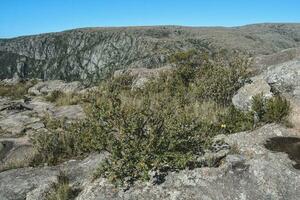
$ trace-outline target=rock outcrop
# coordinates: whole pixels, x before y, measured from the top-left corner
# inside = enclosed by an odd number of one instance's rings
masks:
[[[0,98],[0,162],[0,171],[27,166],[31,162],[35,155],[35,152],[30,141],[30,137],[36,134],[47,134],[48,131],[45,126],[44,117],[49,116],[56,119],[63,119],[68,121],[84,119],[86,117],[82,107],[78,105],[57,106],[44,100],[40,97],[35,97],[25,102],[22,100],[12,100],[8,98]]]
[[[50,81],[40,82],[33,86],[34,87],[29,88],[28,93],[34,95],[38,96],[41,95],[46,95],[50,94],[55,91],[57,91],[67,93],[73,93],[78,92],[83,89],[84,89],[84,87],[81,83],[77,81],[75,82],[71,82],[67,83],[63,81],[59,80],[54,80]]]
[[[241,110],[247,111],[251,110],[252,103],[253,97],[257,95],[261,95],[265,98],[267,99],[273,96],[272,91],[271,93],[271,88],[268,83],[264,80],[263,79],[259,79],[257,80],[256,80],[251,83],[247,84],[238,90],[237,94],[232,98],[232,102],[235,107]]]
[[[296,57],[289,61],[274,65],[269,66],[264,69],[261,73],[254,77],[252,77],[252,83],[246,85],[238,90],[237,94],[233,97],[232,101],[236,108],[244,110],[249,110],[251,107],[251,100],[254,95],[262,93],[266,98],[270,97],[274,93],[279,93],[284,96],[290,101],[292,109],[290,116],[290,120],[295,127],[295,128],[300,129],[300,57]]]
[[[56,184],[59,184],[59,178],[63,176],[67,177],[72,187],[79,188],[83,187],[85,183],[91,180],[92,175],[93,171],[97,168],[98,164],[102,162],[107,155],[108,154],[103,153],[99,154],[94,154],[81,161],[71,161],[67,162],[55,167],[29,168],[16,169],[7,171],[0,173],[0,199],[3,200],[35,200],[39,199],[42,200],[46,200],[46,196]]]

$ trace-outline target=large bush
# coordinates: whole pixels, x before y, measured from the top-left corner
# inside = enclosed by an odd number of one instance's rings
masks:
[[[197,161],[197,155],[201,155],[206,144],[209,143],[213,131],[209,125],[198,120],[188,113],[182,108],[176,108],[168,107],[171,103],[166,99],[156,104],[152,104],[149,99],[145,99],[138,105],[133,105],[129,103],[125,105],[115,105],[112,110],[108,112],[105,118],[101,117],[99,125],[110,134],[115,135],[109,143],[106,150],[110,152],[111,156],[104,165],[100,167],[99,173],[117,184],[130,183],[140,179],[145,180],[149,179],[149,171],[154,169],[159,170],[165,169],[174,170],[183,169],[189,167],[193,168],[201,165]]]

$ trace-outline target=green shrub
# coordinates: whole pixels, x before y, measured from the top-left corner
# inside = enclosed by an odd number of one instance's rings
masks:
[[[50,165],[55,165],[69,158],[79,156],[81,152],[76,149],[77,145],[80,141],[80,139],[76,133],[77,132],[71,133],[71,128],[72,130],[75,124],[72,124],[66,127],[66,120],[62,119],[63,120],[53,119],[49,116],[46,116],[43,120],[46,127],[49,132],[42,133],[35,136],[31,138],[33,144],[36,152],[37,152],[31,164],[31,165],[35,166],[41,164],[46,163]]]
[[[276,96],[273,98],[269,99],[266,103],[266,112],[264,116],[264,121],[268,122],[266,123],[275,122],[284,122],[289,114],[290,110],[290,105],[288,101],[284,98],[280,96]]]
[[[227,111],[223,114],[219,115],[219,121],[221,125],[221,126],[225,133],[234,133],[253,129],[255,124],[254,119],[254,114],[251,112],[244,112],[237,109],[233,106],[230,106]]]
[[[62,130],[54,130],[54,131],[50,133],[40,134],[35,137],[34,136],[33,142],[32,140],[34,146],[37,153],[31,164],[32,166],[38,165],[42,163],[47,163],[50,165],[55,165],[69,158],[76,157],[79,153],[75,151],[75,147],[78,140],[75,135],[70,134],[66,131]]]
[[[262,122],[269,123],[275,122],[279,123],[283,123],[287,122],[287,118],[289,114],[291,109],[290,107],[290,103],[283,97],[279,95],[277,95],[271,98],[267,99],[266,99],[261,95],[257,95],[253,97],[252,106],[253,111],[254,111]]]
[[[208,144],[212,135],[210,132],[211,130],[209,125],[195,119],[190,115],[179,108],[175,109],[168,108],[168,105],[164,101],[157,105],[152,105],[146,99],[139,107],[126,104],[126,107],[122,107],[120,104],[116,103],[112,110],[106,113],[109,115],[102,116],[99,126],[100,126],[109,133],[113,133],[116,137],[112,137],[106,149],[111,155],[109,159],[99,169],[98,174],[108,178],[117,185],[130,184],[137,180],[149,180],[149,171],[153,169],[159,170],[167,168],[170,170],[177,170],[187,168],[192,168],[201,165],[197,161],[197,155],[202,154],[206,144]],[[104,105],[98,107],[107,107]]]
[[[68,178],[64,175],[61,175],[60,174],[58,183],[55,185],[54,186],[53,191],[52,191],[47,195],[46,199],[49,200],[68,200],[75,199],[75,198],[78,194],[79,191],[75,190],[74,190],[69,186],[69,182]]]
[[[174,78],[178,81],[182,82],[186,87],[190,84],[189,83],[193,82],[197,73],[197,70],[205,64],[210,62],[209,61],[208,54],[206,53],[199,52],[195,50],[188,50],[190,51],[179,52],[174,54],[170,56],[169,61],[177,66],[174,74]]]
[[[231,66],[227,67],[221,66],[206,66],[199,70],[197,76],[195,85],[196,89],[195,90],[199,98],[206,100],[210,99],[215,101],[220,104],[225,106],[230,104],[233,96],[238,89],[243,86],[246,78],[247,78],[248,74],[245,67],[241,66]]]
[[[111,92],[123,90],[127,90],[131,89],[132,83],[133,85],[134,76],[132,76],[127,74],[123,74],[114,78],[112,78],[106,83],[108,87],[107,88],[109,92]]]
[[[263,94],[261,94],[253,96],[252,101],[252,109],[255,113],[259,119],[263,119],[266,113],[266,107],[265,109],[266,100],[263,96]]]

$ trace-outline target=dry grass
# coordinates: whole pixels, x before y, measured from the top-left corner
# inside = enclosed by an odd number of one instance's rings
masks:
[[[28,89],[37,83],[37,80],[29,80],[31,81],[21,82],[13,85],[3,84],[5,83],[0,83],[0,96],[7,97],[9,97],[13,99],[19,99],[24,97],[24,95],[28,94]]]

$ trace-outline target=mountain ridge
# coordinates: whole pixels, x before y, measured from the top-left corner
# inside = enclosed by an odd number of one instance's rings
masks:
[[[9,78],[16,76],[23,78],[40,78],[44,80],[60,79],[69,81],[76,80],[81,80],[94,82],[102,78],[108,73],[119,69],[136,68],[142,67],[149,68],[156,68],[168,65],[168,57],[176,52],[185,51],[193,49],[200,51],[205,51],[212,53],[222,49],[246,53],[252,56],[272,54],[288,48],[300,47],[300,24],[265,23],[235,27],[195,27],[173,26],[166,26],[120,27],[112,27],[84,28],[62,31],[64,32],[48,33],[30,36],[24,36],[8,39],[0,39],[0,79]]]

